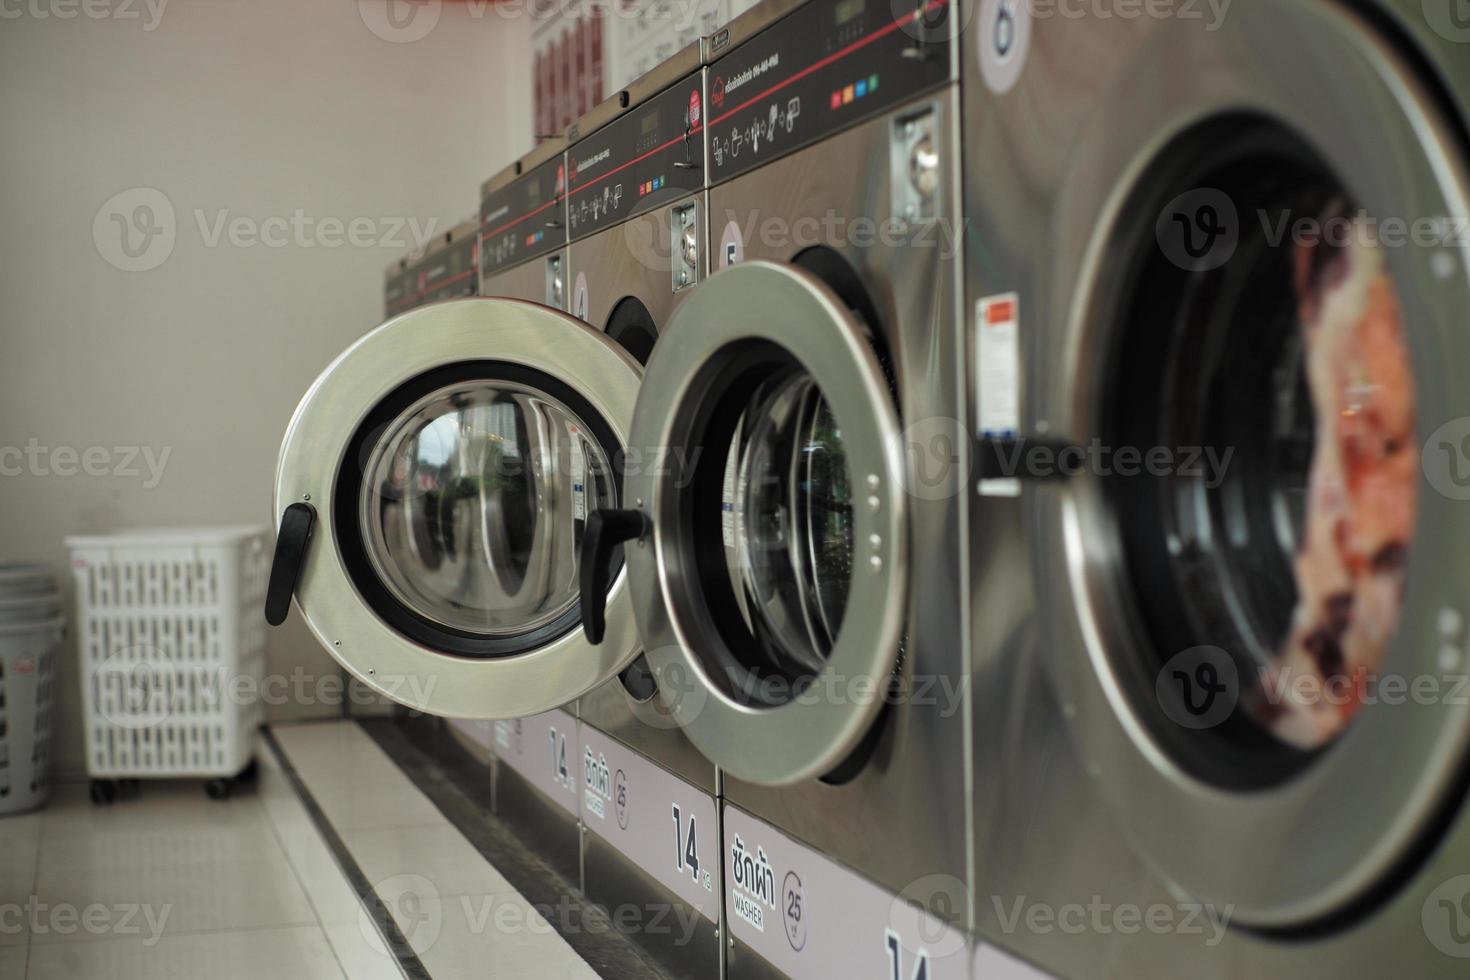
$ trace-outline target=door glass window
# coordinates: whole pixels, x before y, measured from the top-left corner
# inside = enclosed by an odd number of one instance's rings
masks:
[[[425,620],[465,633],[492,637],[517,635],[545,626],[572,611],[577,601],[577,558],[581,524],[592,509],[616,505],[616,493],[607,456],[581,419],[563,402],[535,388],[509,381],[475,380],[449,386],[418,399],[389,423],[367,457],[357,513],[365,551],[375,573],[397,601]]]
[[[1148,463],[1132,475],[1109,475],[1103,481],[1132,588],[1132,604],[1149,636],[1133,690],[1166,735],[1195,766],[1228,783],[1269,783],[1288,775],[1336,740],[1375,694],[1400,617],[1407,557],[1415,529],[1419,464],[1413,375],[1399,295],[1377,227],[1311,148],[1274,123],[1236,118],[1203,128],[1171,147],[1144,186],[1137,246],[1124,246],[1128,272],[1103,392],[1106,447]],[[1200,227],[1229,213],[1237,219],[1205,249]],[[1170,208],[1179,212],[1185,231],[1177,240],[1168,234]]]
[[[815,383],[805,371],[799,369],[755,387],[741,416],[736,443],[728,457],[726,475],[729,534],[726,541],[732,584],[746,622],[772,668],[798,676],[817,673],[823,666],[841,627],[852,577],[853,543],[853,497],[851,477],[840,426]]]

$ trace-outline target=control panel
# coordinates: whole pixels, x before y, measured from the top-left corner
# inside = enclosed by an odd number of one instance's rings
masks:
[[[384,315],[385,319],[395,316],[411,307],[412,291],[407,288],[409,263],[408,257],[399,260],[385,272],[384,293]]]
[[[488,194],[482,201],[480,217],[481,231],[481,276],[486,277],[566,244],[565,216],[566,178],[564,158],[559,155],[507,185]]]
[[[432,251],[418,265],[411,284],[416,290],[421,304],[476,294],[478,290],[479,239],[472,226],[460,236],[446,239],[443,246]]]
[[[709,159],[711,183],[723,181],[944,84],[952,78],[950,46],[957,12],[951,0],[819,0],[801,7],[714,62],[708,70]],[[717,53],[720,36],[711,41]]]
[[[702,189],[704,183],[703,132],[703,80],[697,73],[632,110],[575,145],[568,153],[568,217],[571,239],[577,239]]]
[[[385,281],[385,314],[390,317],[425,304],[459,297],[476,295],[478,291],[479,241],[474,220],[457,227],[441,236],[422,253],[416,253],[400,261]]]

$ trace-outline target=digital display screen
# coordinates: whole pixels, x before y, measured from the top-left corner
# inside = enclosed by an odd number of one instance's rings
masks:
[[[645,116],[641,122],[641,136],[647,136],[656,132],[658,127],[659,119],[658,113],[654,112]]]
[[[836,26],[840,27],[848,23],[860,15],[865,9],[866,0],[841,0],[834,7],[835,22]]]
[[[526,203],[529,208],[534,208],[540,204],[540,180],[529,180],[524,183],[526,183]]]

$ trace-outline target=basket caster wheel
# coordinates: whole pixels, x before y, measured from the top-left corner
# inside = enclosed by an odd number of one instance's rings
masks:
[[[117,785],[113,780],[92,779],[89,786],[89,794],[92,804],[99,806],[111,805],[117,797]]]
[[[252,759],[245,767],[235,778],[235,782],[242,784],[252,784],[257,780],[258,774],[258,767],[256,759]]]
[[[234,784],[231,779],[217,778],[207,781],[205,789],[209,798],[215,800],[225,800],[233,794]]]

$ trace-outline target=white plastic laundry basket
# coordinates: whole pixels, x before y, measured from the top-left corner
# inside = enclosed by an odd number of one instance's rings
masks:
[[[261,721],[260,692],[264,661],[263,602],[269,563],[269,530],[261,526],[138,530],[111,535],[68,538],[77,595],[77,629],[88,768],[97,801],[100,780],[155,777],[212,777],[211,796],[228,792],[229,781],[250,765],[255,730]],[[112,784],[104,781],[101,803],[112,799]]]

